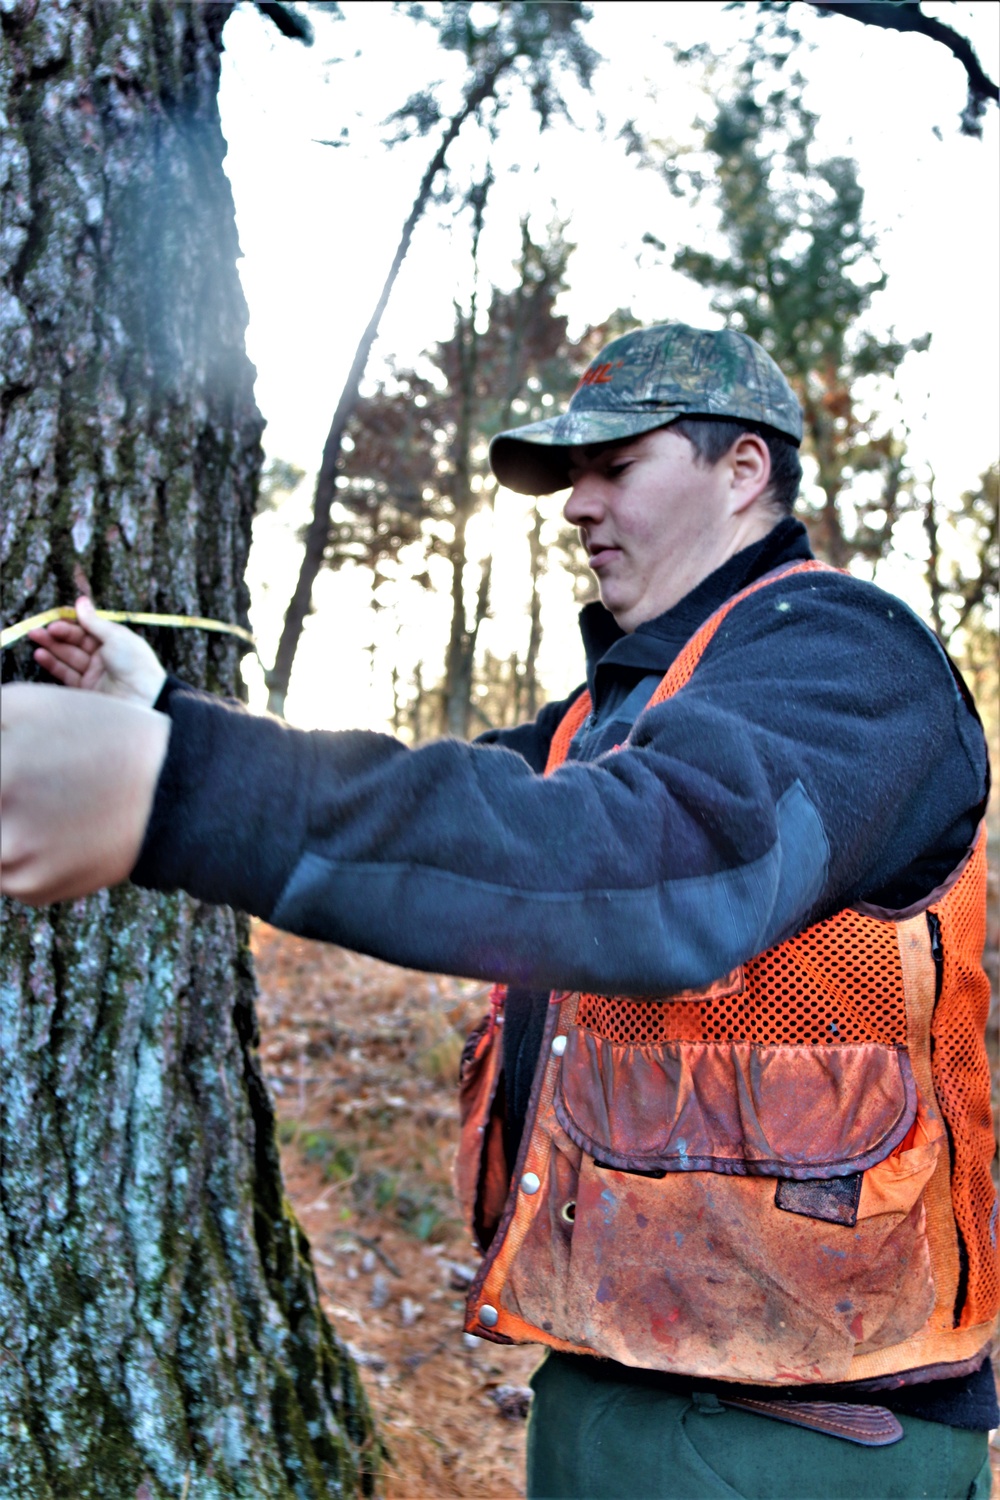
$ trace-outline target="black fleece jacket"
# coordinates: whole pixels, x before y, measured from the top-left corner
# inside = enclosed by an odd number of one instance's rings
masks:
[[[776,566],[811,556],[804,527],[789,519],[726,563],[665,614],[624,635],[599,605],[581,616],[594,710],[561,770],[542,777],[551,735],[576,692],[519,729],[491,732],[472,745],[447,739],[412,751],[390,736],[366,732],[302,732],[170,682],[158,704],[173,721],[169,746],[134,881],[244,908],[288,929],[414,967],[506,981],[511,987],[505,1057],[515,1147],[540,1035],[540,1000],[551,987],[658,997],[703,984],[813,922],[859,899],[895,911],[923,899],[947,877],[969,847],[985,805],[989,769],[981,727],[937,640],[903,603],[871,585],[835,572],[792,576],[758,592],[729,613],[682,693],[646,712],[643,705],[686,641],[723,601]]]
[[[528,985],[656,996],[699,986],[833,910],[859,899],[897,909],[923,897],[947,875],[969,845],[987,793],[987,761],[982,733],[935,638],[902,603],[873,586],[837,573],[799,575],[760,591],[729,614],[683,692],[635,719],[629,744],[610,755],[629,723],[607,707],[627,686],[662,675],[693,630],[729,595],[780,563],[809,555],[803,528],[785,521],[763,541],[739,553],[666,614],[624,637],[597,606],[584,613],[600,733],[588,733],[581,753],[549,778],[540,775],[549,740],[568,702],[547,706],[533,724],[470,744],[448,739],[413,750],[384,734],[305,732],[173,684],[161,701],[173,724],[135,881],[243,908],[283,927],[407,965]]]

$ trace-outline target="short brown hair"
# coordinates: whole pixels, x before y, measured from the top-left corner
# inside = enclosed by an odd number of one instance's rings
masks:
[[[750,433],[759,436],[765,441],[770,455],[771,471],[767,494],[768,498],[782,513],[791,514],[798,496],[802,477],[802,467],[797,447],[787,438],[768,427],[734,419],[691,416],[680,418],[668,425],[689,440],[703,464],[714,464],[728,452],[743,434]]]

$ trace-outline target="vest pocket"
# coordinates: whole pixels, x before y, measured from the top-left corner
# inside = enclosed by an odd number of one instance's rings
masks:
[[[676,1041],[653,1046],[615,1044],[582,1027],[570,1027],[555,1098],[555,1113],[566,1134],[594,1159],[619,1170],[645,1173],[707,1170],[720,1173],[806,1179],[850,1176],[882,1162],[909,1133],[917,1114],[917,1093],[906,1051],[876,1043],[853,1045],[785,1045]]]
[[[888,1214],[904,1217],[916,1205],[935,1170],[942,1145],[942,1133],[933,1126],[922,1104],[918,1099],[917,1115],[907,1134],[884,1159],[865,1171],[847,1176],[804,1179],[778,1178],[774,1205],[781,1210],[852,1227],[860,1220]]]
[[[502,1068],[502,1029],[488,1014],[467,1037],[461,1060],[459,1090],[460,1142],[455,1163],[455,1188],[466,1222],[480,1248],[485,1250],[493,1240],[510,1186],[503,1138],[504,1084]]]
[[[571,1025],[551,1108],[535,1125],[549,1141],[548,1190],[512,1268],[508,1294],[521,1315],[577,1344],[631,1365],[749,1382],[791,1384],[844,1379],[854,1355],[888,1347],[920,1330],[933,1307],[933,1287],[921,1195],[940,1149],[940,1126],[920,1110],[906,1052],[880,1045],[759,1047],[748,1044],[673,1043],[654,1048],[616,1046]]]
[[[944,1130],[936,1115],[932,1118],[920,1098],[915,1120],[907,1136],[886,1157],[864,1173],[858,1207],[858,1219],[863,1220],[889,1215],[899,1218],[906,1216],[919,1201],[936,1168],[943,1144]]]

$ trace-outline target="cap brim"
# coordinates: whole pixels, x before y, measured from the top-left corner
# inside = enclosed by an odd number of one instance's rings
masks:
[[[613,442],[632,437],[668,424],[679,416],[676,411],[629,413],[591,410],[571,412],[498,434],[490,443],[489,458],[491,469],[501,485],[516,492],[528,495],[549,494],[568,487],[571,450],[579,447]]]

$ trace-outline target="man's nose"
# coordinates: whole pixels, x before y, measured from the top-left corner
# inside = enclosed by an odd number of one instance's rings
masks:
[[[563,510],[564,517],[571,525],[580,526],[594,522],[603,515],[602,486],[598,475],[584,473],[575,480]]]

